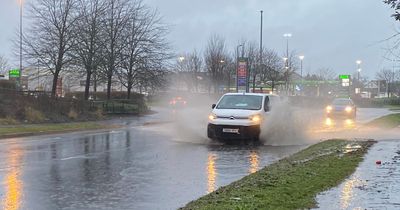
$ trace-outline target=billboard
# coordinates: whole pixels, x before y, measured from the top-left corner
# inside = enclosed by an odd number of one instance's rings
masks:
[[[237,75],[237,91],[240,92],[246,92],[247,88],[248,80],[248,74],[247,59],[243,58],[242,58],[238,60]]]

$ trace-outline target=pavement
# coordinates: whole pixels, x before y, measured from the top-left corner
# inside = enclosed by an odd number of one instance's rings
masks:
[[[356,172],[337,187],[331,189],[318,195],[316,200],[317,200],[319,208],[315,209],[330,209],[339,210],[355,209],[359,210],[364,209],[382,210],[387,209],[400,209],[400,139],[398,140],[385,140],[377,142],[370,150],[363,161],[357,169]]]

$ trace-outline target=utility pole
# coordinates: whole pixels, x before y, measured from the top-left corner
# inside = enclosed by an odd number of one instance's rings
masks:
[[[260,25],[260,50],[259,61],[258,70],[260,73],[262,66],[262,61],[263,45],[263,10],[261,10],[260,13],[261,18]],[[255,84],[256,76],[254,73],[253,81],[253,92],[255,92]],[[257,72],[253,72],[255,73]]]
[[[21,81],[22,79],[22,72],[23,74],[22,65],[22,30],[23,28],[22,26],[23,22],[22,24],[23,17],[22,19],[23,7],[23,0],[20,0],[20,32],[19,30],[20,38],[20,64],[19,62],[20,70],[20,74],[18,80],[18,87],[21,91],[22,89],[22,83],[21,85],[22,81]]]

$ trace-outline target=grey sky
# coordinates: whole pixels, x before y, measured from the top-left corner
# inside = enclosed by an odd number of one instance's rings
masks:
[[[379,69],[393,66],[382,58],[385,53],[384,49],[389,43],[377,43],[394,34],[397,23],[390,16],[391,10],[379,0],[229,0],[145,0],[151,7],[156,7],[164,18],[164,22],[172,26],[169,38],[176,52],[188,52],[194,49],[202,51],[211,34],[218,34],[225,37],[229,48],[233,50],[240,39],[259,41],[259,10],[264,10],[264,43],[266,47],[272,48],[283,54],[285,47],[284,33],[291,32],[293,36],[290,41],[290,48],[306,56],[305,63],[305,72],[312,72],[321,67],[330,68],[339,73],[353,73],[356,68],[355,61],[360,58],[363,62],[363,73],[372,78]],[[17,0],[0,0],[0,26],[2,33],[0,33],[0,52],[13,60],[11,40],[15,34],[18,27],[18,9]]]

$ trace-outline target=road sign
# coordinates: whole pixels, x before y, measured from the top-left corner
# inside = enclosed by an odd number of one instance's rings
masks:
[[[14,70],[10,70],[9,73],[9,78],[19,78],[21,76],[20,71],[19,69],[12,69]]]
[[[350,75],[339,75],[339,79],[350,79]]]

